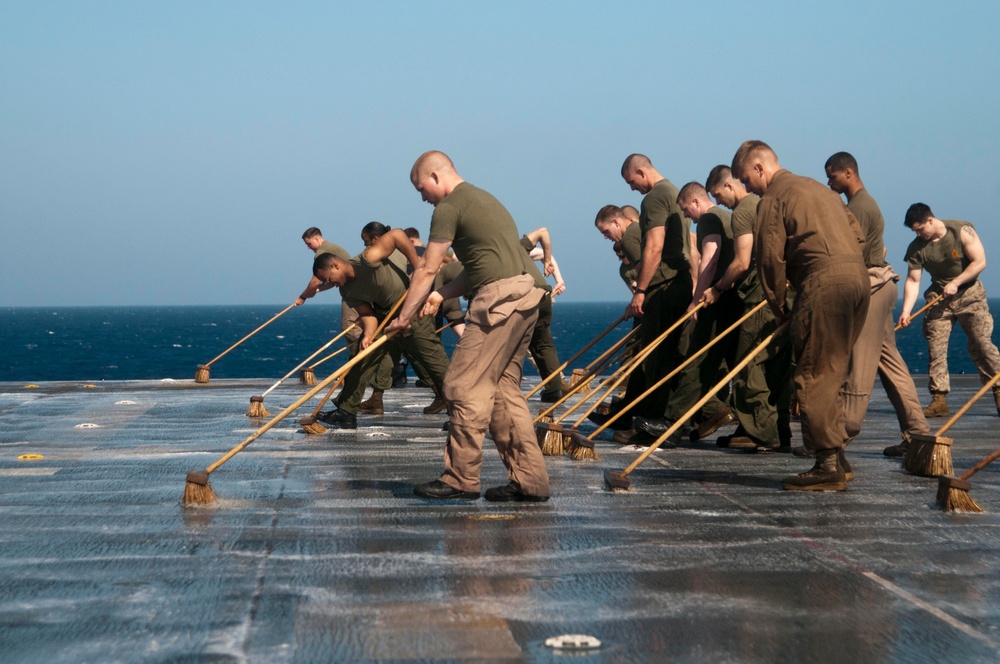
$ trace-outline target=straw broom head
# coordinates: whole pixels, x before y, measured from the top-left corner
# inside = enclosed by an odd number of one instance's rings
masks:
[[[300,383],[306,385],[314,385],[317,383],[314,371],[310,366],[306,368],[301,370],[300,373]]]
[[[269,417],[271,414],[265,407],[263,403],[263,396],[252,396],[250,399],[250,405],[247,412],[247,416],[252,418],[263,417]]]
[[[980,513],[984,511],[971,496],[969,492],[972,486],[970,482],[949,476],[940,476],[937,497],[937,504],[943,510],[947,511]]]
[[[952,439],[939,436],[919,435],[913,435],[907,447],[903,462],[904,469],[911,474],[930,477],[949,476],[954,474],[951,452]]]
[[[309,416],[310,417],[305,417],[300,420],[300,424],[305,433],[313,435],[320,435],[326,433],[327,429],[323,425],[319,423],[315,417]]]
[[[196,383],[208,383],[210,379],[210,369],[208,365],[198,365],[195,375],[195,379],[194,379]]]
[[[185,488],[182,500],[182,505],[186,506],[207,505],[217,501],[217,497],[208,480],[208,473],[204,471],[189,471],[187,475]]]

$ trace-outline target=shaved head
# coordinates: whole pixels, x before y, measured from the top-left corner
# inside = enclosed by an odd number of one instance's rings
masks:
[[[698,182],[693,181],[684,185],[678,193],[677,200],[679,204],[690,201],[699,200],[711,204],[706,188]]]
[[[432,172],[455,172],[454,164],[447,154],[440,151],[433,150],[423,153],[416,161],[411,170],[411,181],[415,182],[422,175]]]
[[[623,216],[630,220],[634,222],[638,222],[640,218],[640,214],[638,209],[631,205],[623,205],[621,209]]]

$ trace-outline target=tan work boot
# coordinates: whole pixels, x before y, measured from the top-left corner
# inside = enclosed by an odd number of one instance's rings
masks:
[[[383,390],[379,389],[374,389],[369,399],[359,404],[358,408],[359,412],[379,415],[384,413],[383,396]]]
[[[838,449],[833,449],[816,450],[816,461],[814,467],[808,471],[795,476],[787,477],[782,480],[782,487],[787,490],[808,491],[844,491],[847,487],[847,479],[843,469],[838,462]]]
[[[950,411],[946,399],[946,394],[942,393],[933,393],[931,402],[924,410],[924,416],[928,418],[937,417],[946,417],[950,415]]]

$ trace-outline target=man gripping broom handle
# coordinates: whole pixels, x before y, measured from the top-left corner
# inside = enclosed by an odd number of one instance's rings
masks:
[[[721,380],[714,386],[664,433],[658,438],[634,461],[625,470],[618,472],[609,470],[605,472],[605,483],[607,489],[630,489],[630,483],[627,477],[636,468],[674,433],[720,390],[741,371],[781,333],[789,326],[787,321],[780,325],[749,353]]]
[[[915,312],[910,317],[911,320],[915,318],[937,303],[943,298],[943,294],[938,294],[930,299],[926,304]],[[897,324],[893,330],[897,332],[903,327],[902,324]]]

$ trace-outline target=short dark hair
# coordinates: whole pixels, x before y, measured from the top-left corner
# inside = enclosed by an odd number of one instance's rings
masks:
[[[595,220],[595,226],[601,223],[607,222],[616,217],[622,217],[624,214],[621,208],[613,204],[609,204],[602,207],[597,214]]]
[[[723,185],[725,182],[733,177],[732,169],[723,163],[712,168],[705,183],[706,190],[710,191]]]
[[[856,159],[849,153],[841,151],[834,154],[826,161],[824,168],[834,172],[841,172],[849,169],[853,171],[856,175],[859,174],[858,169],[858,165]]]
[[[912,228],[914,224],[926,222],[930,217],[934,216],[930,207],[923,203],[914,203],[907,209],[904,219],[904,225],[908,228]]]
[[[313,275],[318,277],[318,273],[322,270],[328,269],[339,262],[343,262],[344,260],[331,253],[322,253],[314,259],[313,268]]]
[[[405,229],[404,228],[404,232],[408,238],[413,239],[420,239],[420,233],[415,227],[409,227]]]
[[[703,196],[707,199],[708,195],[705,187],[696,181],[691,181],[682,186],[678,193],[677,198],[678,204],[696,199]]]
[[[308,239],[315,236],[321,236],[322,232],[316,227],[309,227],[302,235],[302,239]]]

